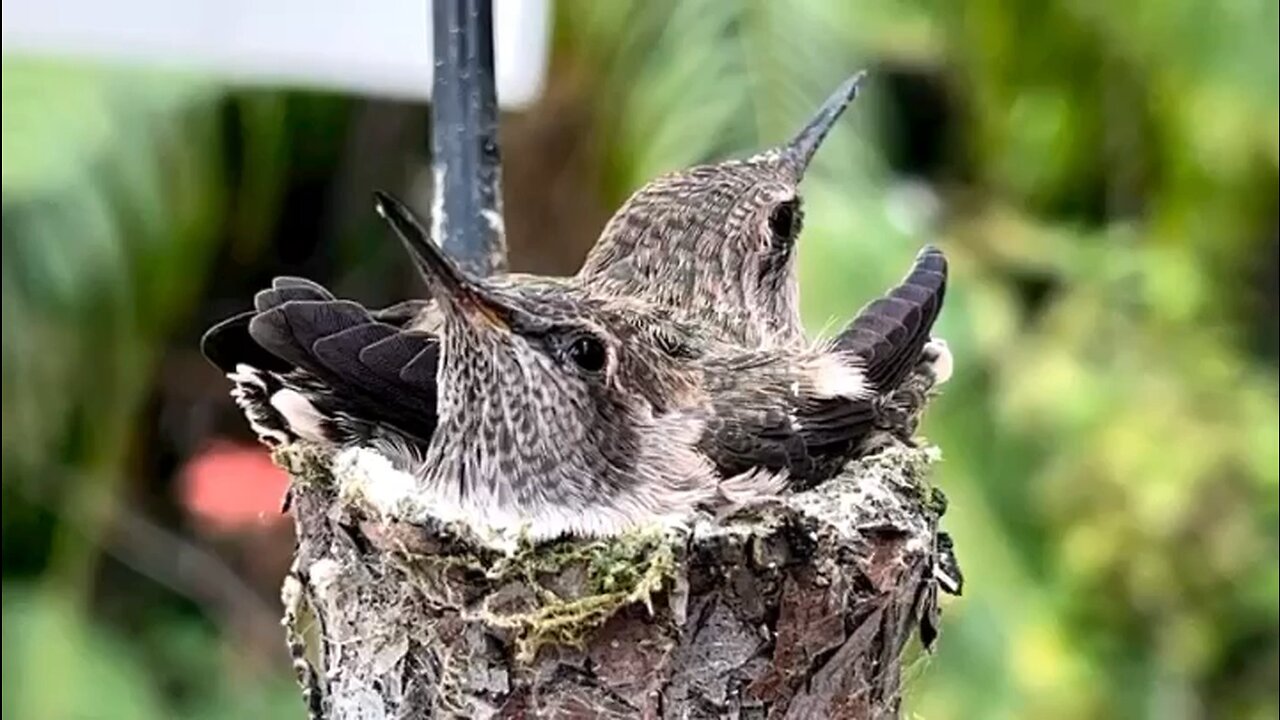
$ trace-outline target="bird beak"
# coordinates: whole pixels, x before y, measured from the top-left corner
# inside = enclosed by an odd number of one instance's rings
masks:
[[[408,250],[416,266],[429,288],[433,297],[443,308],[453,310],[459,315],[482,326],[510,332],[514,316],[520,311],[506,303],[480,281],[469,276],[432,241],[411,210],[395,197],[377,190],[375,196],[377,211],[391,226]]]
[[[867,75],[866,71],[860,71],[843,83],[823,104],[816,114],[792,140],[780,148],[783,161],[794,168],[798,177],[802,177],[817,150],[843,112],[856,97],[863,82]]]

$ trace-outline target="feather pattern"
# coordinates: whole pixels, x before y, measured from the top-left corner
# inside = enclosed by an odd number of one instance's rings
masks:
[[[279,278],[254,297],[254,308],[213,327],[202,341],[205,354],[235,382],[234,396],[265,443],[304,440],[383,451],[398,471],[409,472],[431,507],[506,527],[532,522],[536,538],[559,532],[611,532],[656,518],[682,516],[698,507],[759,497],[829,478],[861,451],[884,423],[881,408],[923,361],[945,293],[947,266],[941,250],[925,247],[902,283],[864,307],[835,340],[814,346],[803,340],[793,253],[803,221],[797,186],[815,149],[858,86],[850,80],[792,142],[754,156],[664,176],[639,190],[611,220],[581,271],[573,278],[471,277],[442,252],[408,208],[389,195],[378,194],[378,210],[399,236],[425,280],[431,297],[373,311],[301,278]]]

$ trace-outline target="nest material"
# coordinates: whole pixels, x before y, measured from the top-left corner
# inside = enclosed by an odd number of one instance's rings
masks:
[[[900,700],[900,661],[917,628],[928,645],[937,631],[937,587],[933,579],[939,506],[925,479],[937,452],[897,444],[852,464],[840,478],[725,519],[702,518],[682,531],[639,531],[609,539],[559,541],[499,551],[468,538],[460,528],[402,521],[371,509],[365,477],[343,477],[346,468],[300,448],[279,453],[276,460],[290,471],[299,542],[295,564],[284,590],[286,633],[313,717],[370,719],[451,717],[714,718],[726,717],[863,718],[896,717]]]

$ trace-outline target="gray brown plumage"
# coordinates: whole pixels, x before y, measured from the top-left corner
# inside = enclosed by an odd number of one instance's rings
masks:
[[[573,283],[484,281],[464,275],[430,240],[406,208],[384,196],[379,207],[412,252],[432,293],[432,333],[419,330],[400,310],[373,314],[350,302],[294,299],[250,318],[249,335],[302,370],[272,375],[282,386],[265,401],[287,421],[287,433],[375,449],[413,477],[429,506],[492,528],[524,527],[532,536],[612,533],[638,523],[682,518],[695,509],[767,495],[793,483],[813,483],[831,475],[877,431],[878,401],[919,351],[942,303],[946,265],[938,251],[926,249],[903,284],[869,307],[828,345],[754,348],[725,340],[699,323],[673,319],[667,308],[642,300],[602,294]],[[303,376],[328,388],[322,395],[298,382]],[[433,402],[429,423],[415,409]],[[288,283],[315,298],[318,288]],[[422,362],[435,366],[435,376],[424,375]]]
[[[301,439],[344,447],[373,446],[414,472],[427,487],[457,488],[457,500],[487,498],[476,506],[531,517],[580,506],[583,498],[620,498],[567,530],[614,528],[623,520],[681,512],[722,495],[756,494],[781,482],[813,483],[833,474],[881,429],[904,378],[928,362],[929,332],[944,297],[946,264],[940,252],[927,248],[904,283],[868,307],[829,346],[806,346],[796,307],[793,249],[800,222],[795,186],[830,125],[856,93],[859,77],[849,80],[793,142],[755,157],[670,175],[641,189],[615,217],[578,277],[557,279],[515,275],[481,281],[461,275],[439,252],[406,208],[387,196],[380,197],[380,208],[418,258],[433,298],[372,312],[303,279],[281,278],[255,298],[255,310],[220,323],[205,336],[203,350],[236,382],[233,394],[264,442],[275,444]],[[609,394],[550,370],[545,359],[575,352],[566,328],[577,328],[579,341],[609,343],[620,362]],[[496,335],[491,323],[458,323],[497,312],[509,314]],[[542,442],[553,431],[578,438],[573,445]],[[566,447],[599,449],[568,456],[556,451]],[[530,351],[530,335],[544,343]]]
[[[674,317],[696,320],[708,332],[750,345],[792,345],[804,338],[798,311],[793,249],[801,224],[796,187],[812,157],[838,117],[857,94],[862,72],[840,87],[793,141],[743,161],[731,161],[664,176],[640,189],[611,220],[581,271],[574,278],[559,280],[514,274],[496,281],[504,285],[578,283],[603,294],[632,297],[665,306]],[[357,420],[370,403],[381,404],[380,395],[411,392],[397,366],[411,360],[415,395],[392,405],[398,424],[420,440],[428,439],[433,425],[431,407],[435,392],[420,383],[433,376],[430,301],[415,302],[368,315],[352,303],[335,300],[326,290],[301,279],[281,278],[255,298],[255,309],[213,327],[202,342],[206,354],[237,382],[236,396],[263,437],[274,444],[295,436],[263,399],[281,390],[283,372],[293,372],[288,381],[321,406],[322,428],[301,428],[309,438],[330,437],[353,441],[369,433]],[[346,384],[344,376],[358,377],[360,387],[351,410],[343,411],[329,386]],[[362,400],[359,392],[374,392],[373,401]],[[411,321],[415,332],[403,332]],[[282,400],[297,400],[290,392]]]
[[[803,225],[803,206],[797,189],[816,151],[848,105],[855,99],[866,73],[859,72],[840,86],[796,136],[786,143],[746,158],[699,166],[657,178],[635,192],[608,223],[578,274],[599,291],[645,299],[668,307],[685,319],[694,319],[736,341],[751,345],[803,343],[804,333],[799,311],[794,251]]]

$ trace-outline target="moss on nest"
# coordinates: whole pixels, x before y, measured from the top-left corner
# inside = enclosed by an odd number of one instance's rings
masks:
[[[654,528],[596,540],[569,539],[537,544],[524,542],[514,554],[500,555],[461,543],[452,546],[458,551],[412,556],[406,570],[411,580],[426,596],[439,598],[444,574],[433,571],[458,567],[483,575],[489,589],[473,609],[456,608],[466,617],[514,633],[519,661],[532,662],[540,649],[549,645],[582,646],[593,629],[600,627],[621,608],[642,602],[652,613],[654,595],[662,591],[675,576],[682,542],[676,535]]]
[[[303,445],[275,452],[275,460],[302,486],[345,489],[333,498],[343,510],[385,529],[397,524],[410,528],[413,537],[430,543],[383,545],[379,557],[404,575],[403,591],[423,598],[434,607],[512,634],[520,662],[532,662],[542,648],[552,645],[583,647],[591,633],[624,608],[642,602],[652,613],[654,596],[668,589],[677,576],[689,536],[654,527],[598,539],[565,539],[534,544],[525,538],[502,550],[481,542],[463,526],[396,520],[366,497],[369,489],[355,478],[336,476],[332,456]],[[840,528],[868,512],[854,512],[854,506],[879,508],[878,515],[896,518],[904,498],[893,490],[907,478],[913,495],[940,515],[943,499],[925,480],[928,466],[937,460],[936,450],[893,447],[858,461],[844,477],[791,498],[790,507]],[[752,534],[757,525],[777,522],[773,510],[761,507],[713,525],[711,534]]]
[[[326,487],[333,485],[333,477],[331,469],[332,454],[322,449],[303,442],[297,442],[273,449],[271,455],[274,464],[286,471],[293,481],[319,487]]]
[[[652,599],[675,575],[679,542],[668,533],[655,529],[631,532],[616,537],[591,541],[569,540],[535,546],[526,544],[513,556],[504,558],[490,568],[490,578],[497,580],[518,578],[537,594],[535,607],[517,613],[494,610],[487,601],[479,616],[490,625],[517,632],[518,659],[531,662],[541,647],[554,644],[582,647],[590,631],[600,626],[622,607],[643,602],[652,613]],[[553,588],[547,580],[561,580],[579,568],[584,575],[570,588]]]
[[[583,646],[592,630],[602,625],[620,609],[641,602],[652,612],[652,599],[674,578],[683,541],[677,534],[658,528],[639,529],[613,537],[592,540],[568,539],[539,543],[522,540],[513,552],[505,553],[474,542],[466,528],[443,525],[418,530],[444,541],[429,555],[402,548],[396,553],[409,562],[397,562],[409,583],[434,604],[455,609],[464,616],[515,633],[518,660],[532,662],[540,649],[549,645]],[[343,486],[334,476],[332,455],[298,443],[273,453],[273,459],[300,484],[313,487]],[[471,581],[456,577],[470,586],[475,574],[482,575],[489,590],[475,603],[459,601],[465,593],[450,592],[450,571],[460,569],[473,576]],[[360,492],[341,493],[338,500],[350,509],[369,511]]]

